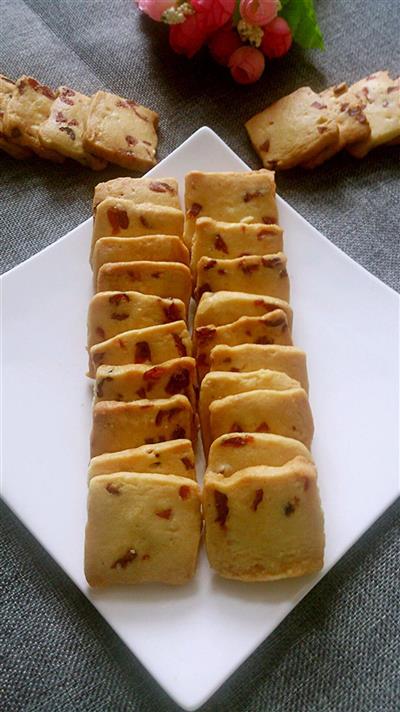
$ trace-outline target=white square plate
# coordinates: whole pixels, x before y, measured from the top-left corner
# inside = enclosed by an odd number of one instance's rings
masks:
[[[4,467],[3,492],[7,503],[86,595],[169,695],[184,708],[192,711],[206,701],[319,580],[320,576],[271,583],[249,584],[225,581],[211,574],[203,552],[195,581],[181,589],[153,585],[90,592],[83,576],[83,546],[86,511],[86,481],[91,413],[91,388],[85,376],[87,361],[85,349],[87,307],[92,292],[88,259],[91,229],[91,218],[50,247],[4,275],[3,418]],[[294,342],[308,353],[310,396],[316,427],[313,451],[319,471],[321,493],[326,519],[326,572],[398,495],[398,295],[341,252],[311,226],[284,201],[279,199],[280,221],[284,229],[295,319]],[[247,171],[247,166],[206,126],[198,131],[151,172],[151,176],[177,176],[183,193],[183,177],[188,170]]]

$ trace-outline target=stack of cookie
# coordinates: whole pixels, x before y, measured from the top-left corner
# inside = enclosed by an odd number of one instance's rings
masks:
[[[265,167],[273,169],[287,169],[300,165],[311,169],[321,164],[344,148],[353,156],[362,158],[379,145],[400,143],[400,78],[392,79],[387,71],[377,71],[349,87],[343,82],[318,94],[308,87],[302,87],[291,94],[281,99],[247,121],[246,128],[252,143]]]
[[[146,171],[156,163],[158,114],[128,99],[102,91],[89,97],[67,86],[61,86],[55,91],[30,76],[22,76],[15,82],[0,74],[0,149],[19,159],[28,158],[35,154],[42,158],[60,163],[68,157],[95,170],[103,169],[108,161],[129,169]]]
[[[245,173],[190,173],[186,178],[186,207],[185,242],[191,246],[195,296],[198,302],[194,325],[194,341],[199,377],[201,383],[199,409],[204,451],[208,460],[203,497],[207,551],[211,566],[222,576],[244,580],[265,580],[306,574],[322,568],[324,546],[323,521],[318,491],[316,470],[309,450],[313,434],[313,421],[307,394],[308,385],[305,354],[293,346],[291,337],[292,311],[289,305],[289,281],[283,249],[283,230],[278,226],[274,174],[266,170]]]
[[[120,178],[97,186],[94,199],[94,221],[91,257],[95,294],[89,306],[88,324],[89,375],[95,379],[88,510],[85,553],[85,571],[88,582],[93,586],[117,583],[138,583],[156,581],[171,584],[186,583],[194,574],[201,531],[200,490],[195,478],[193,443],[196,435],[195,405],[196,371],[187,321],[191,284],[189,253],[182,240],[183,214],[180,210],[177,181],[169,177],[161,180]]]

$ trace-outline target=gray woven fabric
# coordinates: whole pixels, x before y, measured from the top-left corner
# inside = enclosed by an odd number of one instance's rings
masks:
[[[318,89],[347,78],[350,82],[381,67],[399,73],[399,3],[392,0],[319,1],[316,5],[328,48],[325,53],[292,50],[289,56],[275,63],[255,87],[234,86],[227,72],[202,55],[190,63],[168,51],[165,29],[138,15],[129,0],[26,0],[0,0],[0,72],[16,77],[25,71],[54,86],[65,82],[88,93],[104,87],[143,102],[161,113],[160,159],[164,157],[201,125],[210,125],[250,166],[259,166],[243,130],[243,121],[268,103],[304,83]],[[399,709],[400,689],[398,666],[400,650],[398,576],[398,508],[394,505],[291,614],[278,629],[204,707],[202,712],[394,712]],[[0,669],[1,709],[7,712],[73,712],[172,711],[177,709],[104,622],[90,604],[6,508],[0,508],[1,556]],[[397,290],[400,284],[398,210],[399,147],[379,150],[360,162],[342,154],[314,173],[295,171],[277,176],[278,192],[318,229],[370,271]],[[72,164],[58,166],[34,160],[23,164],[0,156],[0,231],[2,242],[2,270],[7,270],[65,234],[89,215],[92,191],[100,176]],[[114,166],[101,174],[101,180],[123,174],[122,170]]]

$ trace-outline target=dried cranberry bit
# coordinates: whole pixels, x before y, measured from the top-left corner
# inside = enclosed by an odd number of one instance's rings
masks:
[[[265,335],[257,338],[254,343],[260,345],[269,345],[274,344],[274,339],[271,337],[265,336]]]
[[[239,261],[239,267],[245,275],[246,274],[250,274],[258,270],[261,264],[257,263],[248,263],[244,260]]]
[[[155,424],[156,426],[160,426],[161,425],[163,420],[166,415],[166,412],[161,410],[159,410],[155,418]]]
[[[217,273],[221,276],[226,274],[226,270],[221,268],[217,270]]]
[[[143,378],[144,381],[156,381],[158,380],[165,374],[166,370],[164,367],[159,366],[155,366],[144,373]]]
[[[186,433],[185,429],[181,426],[177,426],[174,430],[172,434],[172,439],[185,439],[186,437]]]
[[[67,119],[60,110],[56,113],[55,120],[58,123],[67,123]]]
[[[159,271],[151,273],[151,277],[155,279],[161,278],[159,277],[163,274],[162,273],[161,271]]]
[[[284,505],[283,509],[285,516],[289,516],[293,514],[296,510],[298,506],[300,501],[298,497],[296,495],[295,497]]]
[[[239,423],[235,421],[232,425],[229,432],[243,432],[243,429]]]
[[[115,495],[120,495],[121,493],[120,491],[122,486],[121,484],[119,485],[113,483],[109,483],[106,485],[106,489],[110,494]]]
[[[178,334],[174,333],[172,335],[174,340],[177,351],[178,352],[180,356],[186,356],[187,354],[187,350],[185,345],[182,339]]]
[[[196,330],[196,337],[199,344],[203,344],[207,342],[212,340],[215,336],[216,332],[216,327],[211,327],[206,326],[202,327],[198,327]]]
[[[143,386],[136,391],[136,393],[140,399],[145,399],[146,397],[146,392]]]
[[[129,146],[133,147],[137,145],[138,141],[136,138],[130,135],[126,135],[125,138],[125,140]]]
[[[122,340],[124,339],[119,338],[117,342],[119,347],[123,349],[125,349],[127,348],[126,343]]]
[[[68,125],[71,126],[78,126],[79,124],[78,120],[76,119],[72,119],[68,121]]]
[[[156,181],[152,181],[149,185],[149,189],[154,192],[163,193],[168,192],[174,195],[175,191],[168,183],[164,182]]]
[[[96,393],[97,397],[103,397],[103,387],[105,382],[112,382],[113,378],[109,376],[102,378],[97,384],[96,387]]]
[[[256,429],[256,432],[261,433],[269,433],[270,431],[270,429],[268,425],[264,420]]]
[[[340,111],[343,112],[347,110],[349,106],[349,105],[348,101],[347,103],[344,103],[340,105]]]
[[[186,485],[182,485],[179,489],[179,496],[184,500],[188,499],[190,496],[190,487]]]
[[[117,293],[119,294],[115,294],[110,297],[109,298],[109,303],[117,306],[121,303],[126,302],[130,302],[130,298],[128,294],[124,293]]]
[[[214,498],[217,515],[214,522],[219,523],[222,529],[226,530],[226,520],[229,514],[228,499],[227,495],[215,489],[214,494]]]
[[[263,223],[266,224],[275,224],[275,218],[270,216],[263,216],[262,219]],[[272,163],[276,163],[277,165],[277,162],[270,162]]]
[[[258,231],[256,235],[257,236],[257,240],[261,240],[266,236],[272,235],[271,234],[271,230],[269,230],[266,228]]]
[[[242,436],[236,436],[227,438],[222,441],[221,446],[226,447],[241,447],[245,446],[254,442],[254,437],[250,435],[244,435]]]
[[[267,153],[270,147],[270,140],[268,139],[266,139],[263,144],[262,143],[259,147],[259,150]]]
[[[256,512],[259,505],[262,502],[264,493],[262,489],[257,489],[255,492],[254,498],[251,507],[254,512]]]
[[[311,107],[315,108],[320,110],[328,108],[326,107],[328,106],[320,102],[316,101],[314,101],[311,105]]]
[[[112,234],[114,235],[119,233],[121,229],[127,229],[129,226],[129,218],[127,212],[118,208],[113,207],[108,209],[107,214],[108,219],[110,224],[112,228]]]
[[[150,555],[149,554],[145,554],[141,557],[142,559],[142,561],[148,560],[150,559]]]
[[[150,225],[147,220],[142,214],[139,219],[140,219],[141,224],[145,227],[149,229],[150,227]]]
[[[207,263],[203,266],[203,271],[209,271],[209,270],[214,268],[217,263],[217,260],[213,259],[209,259]]]
[[[400,84],[396,84],[398,85],[393,85],[389,87],[388,86],[387,93],[389,94],[396,91],[400,91]]]
[[[132,270],[126,270],[126,273],[129,278],[133,281],[137,281],[141,279],[141,275],[140,272]]]
[[[168,307],[164,307],[164,313],[168,322],[172,322],[180,320],[181,316],[179,308],[177,304],[175,303],[171,303]]]
[[[228,254],[229,252],[228,247],[221,235],[217,234],[214,243],[214,248],[218,251]]]
[[[194,468],[194,463],[189,459],[191,458],[184,456],[186,457],[181,458],[181,461],[183,465],[184,465],[186,470],[189,470]]]
[[[104,329],[101,327],[97,327],[96,330],[96,336],[102,340],[105,340],[106,337]]]
[[[165,388],[166,393],[170,395],[174,395],[180,393],[185,392],[188,387],[190,383],[190,375],[188,369],[185,368],[171,375],[171,376]]]
[[[121,321],[129,318],[129,314],[125,313],[117,313],[115,312],[110,315],[111,319]]]
[[[202,208],[202,205],[198,203],[194,202],[195,203],[192,203],[191,207],[188,211],[187,216],[193,218],[197,217],[200,212]]]
[[[257,190],[253,192],[246,192],[242,200],[246,203],[251,201],[265,194],[265,191],[259,190]]]
[[[157,511],[155,512],[156,516],[157,516],[164,519],[170,519],[172,511],[172,509],[170,508],[166,508],[168,509]]]
[[[137,555],[137,554],[136,550],[132,548],[133,549],[128,549],[126,553],[120,558],[115,561],[110,568],[115,569],[119,567],[123,569],[125,569],[129,563],[130,563],[136,559]]]
[[[150,347],[147,341],[140,341],[135,344],[135,352],[134,359],[135,363],[144,363],[147,361],[151,361],[151,352]]]

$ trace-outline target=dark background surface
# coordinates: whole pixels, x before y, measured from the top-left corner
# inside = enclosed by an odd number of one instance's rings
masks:
[[[305,52],[295,47],[288,56],[270,66],[260,82],[247,88],[233,84],[228,73],[202,54],[190,62],[169,52],[165,28],[140,16],[129,0],[26,0],[0,0],[0,72],[15,78],[26,72],[55,87],[63,82],[89,94],[102,87],[136,100],[158,111],[161,117],[159,159],[166,156],[201,125],[210,125],[251,167],[259,167],[243,129],[243,121],[275,99],[306,83],[317,90],[345,79],[350,82],[376,70],[388,68],[395,77],[399,72],[400,3],[392,0],[320,0],[316,5],[327,48],[325,52]],[[400,646],[398,505],[394,505],[302,602],[204,708],[201,712],[398,712],[400,689],[398,669]],[[7,712],[131,712],[171,712],[178,710],[109,628],[83,596],[10,512],[3,505],[0,510],[1,571],[0,588],[1,709]],[[343,153],[314,172],[295,171],[277,176],[278,192],[340,248],[389,285],[399,290],[399,147],[380,149],[359,162]],[[38,160],[21,163],[0,155],[0,225],[3,272],[52,243],[89,216],[93,187],[98,181],[123,174],[117,166],[96,175],[76,165],[55,166]]]

